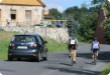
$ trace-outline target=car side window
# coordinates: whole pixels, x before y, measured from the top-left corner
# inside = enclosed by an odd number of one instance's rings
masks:
[[[40,45],[43,45],[43,41],[40,36],[38,36],[38,40]]]
[[[44,39],[43,41],[42,37],[39,36],[41,39],[44,44]]]

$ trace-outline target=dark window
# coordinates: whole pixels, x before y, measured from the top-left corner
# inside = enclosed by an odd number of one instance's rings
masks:
[[[15,36],[12,40],[12,41],[17,42],[36,42],[36,40],[34,36]]]
[[[43,45],[43,41],[39,35],[38,37],[37,37],[40,45]]]
[[[11,21],[12,20],[16,20],[16,10],[10,10]]]
[[[11,19],[14,20],[16,19],[16,14],[11,14]]]

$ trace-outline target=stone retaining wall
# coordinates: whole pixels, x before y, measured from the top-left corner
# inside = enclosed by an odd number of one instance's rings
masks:
[[[16,31],[22,33],[35,33],[40,35],[44,37],[53,39],[59,42],[63,42],[64,43],[68,41],[69,36],[67,32],[67,29],[65,28],[50,28],[46,27],[34,26],[20,27],[15,26],[17,27],[13,26],[10,26],[12,27],[2,27],[0,28],[6,31]]]

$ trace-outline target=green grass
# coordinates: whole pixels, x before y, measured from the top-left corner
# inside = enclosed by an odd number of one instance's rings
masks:
[[[46,46],[48,47],[49,52],[60,52],[68,50],[67,49],[67,44],[65,43],[59,43],[54,40],[50,39],[46,39],[47,43],[48,42]]]
[[[102,71],[100,75],[108,75],[110,71],[110,63],[108,64],[107,64],[105,69]]]
[[[16,32],[12,32],[0,31],[0,59],[2,60],[6,60],[7,58],[7,53],[9,42],[14,34],[16,34]]]
[[[0,31],[0,60],[7,60],[7,52],[9,43],[11,39],[14,34],[18,34],[16,32],[12,32]],[[58,52],[65,51],[67,49],[67,45],[62,43],[59,43],[55,41],[50,39],[46,39],[46,41],[49,43],[46,44],[48,48],[49,52]]]

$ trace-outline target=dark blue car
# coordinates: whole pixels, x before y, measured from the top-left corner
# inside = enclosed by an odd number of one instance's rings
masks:
[[[21,34],[17,35],[14,35],[12,39],[11,40],[10,45],[9,43],[8,54],[8,60],[10,61],[14,59],[15,58],[19,59],[24,58],[29,58],[34,59],[38,61],[41,61],[42,57],[44,60],[48,60],[47,59],[48,50],[45,44],[48,42],[46,41],[44,41],[40,35],[36,34]]]

